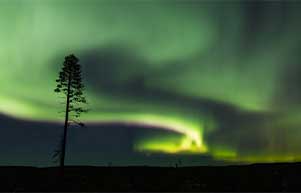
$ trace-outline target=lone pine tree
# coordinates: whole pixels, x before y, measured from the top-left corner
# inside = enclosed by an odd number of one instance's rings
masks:
[[[63,66],[56,81],[57,85],[54,91],[63,95],[65,99],[65,115],[64,130],[63,135],[58,148],[55,152],[53,156],[58,162],[58,158],[59,160],[60,166],[63,170],[65,163],[65,156],[66,152],[67,136],[68,128],[72,122],[80,126],[84,126],[84,124],[77,120],[81,114],[88,111],[81,106],[87,102],[84,95],[83,96],[84,86],[82,83],[81,72],[81,67],[79,63],[79,59],[75,55],[71,54],[71,55],[65,57],[65,62],[64,60]]]

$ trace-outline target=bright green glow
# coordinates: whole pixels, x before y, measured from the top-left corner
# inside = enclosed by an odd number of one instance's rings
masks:
[[[139,151],[159,152],[175,154],[173,153],[203,153],[207,152],[207,148],[204,146],[198,146],[198,145],[194,143],[192,139],[188,137],[176,138],[178,137],[157,137],[159,138],[155,138],[147,139],[137,143],[135,148]]]
[[[202,134],[202,128],[200,128],[196,125],[189,123],[183,123],[183,121],[174,119],[172,119],[165,117],[149,115],[143,115],[141,116],[137,115],[136,118],[143,120],[143,123],[146,124],[154,125],[158,124],[158,126],[164,126],[169,127],[178,132],[186,134],[187,137],[196,143],[196,146],[201,149],[203,149],[203,142],[201,138]]]
[[[175,131],[181,133],[185,135],[180,141],[173,139],[153,139],[149,141],[142,142],[142,144],[138,145],[138,150],[159,151],[170,153],[175,153],[183,151],[188,152],[198,152],[203,153],[207,151],[207,148],[204,143],[202,137],[203,127],[197,126],[199,125],[188,123],[190,122],[184,123],[181,119],[181,121],[165,117],[149,115],[143,115],[137,118],[141,119],[144,124],[156,125],[161,127],[170,128]]]
[[[207,111],[191,104],[184,106],[167,100],[153,101],[149,98],[144,100],[126,99],[122,96],[109,97],[105,91],[95,92],[92,85],[98,82],[87,82],[87,96],[92,111],[83,117],[85,121],[95,122],[120,121],[127,123],[145,124],[169,129],[181,134],[180,138],[161,137],[144,139],[135,145],[137,151],[159,151],[167,153],[180,153],[184,152],[209,154],[218,159],[255,162],[260,161],[275,161],[300,160],[300,144],[299,140],[301,123],[300,109],[298,105],[287,107],[287,100],[279,103],[275,100],[282,78],[282,74],[289,64],[296,62],[291,53],[298,48],[299,42],[295,38],[301,31],[299,25],[300,11],[295,6],[289,6],[291,13],[287,28],[279,32],[275,29],[280,20],[275,13],[280,9],[276,7],[263,18],[265,28],[252,41],[245,43],[246,39],[250,38],[246,31],[245,7],[238,3],[231,6],[217,3],[213,4],[176,3],[144,2],[117,3],[113,1],[73,0],[72,4],[67,0],[33,0],[23,1],[13,0],[0,2],[0,3],[0,66],[0,112],[17,117],[35,120],[62,121],[57,112],[63,108],[58,104],[59,100],[53,91],[57,74],[64,55],[73,53],[82,58],[85,52],[95,49],[100,49],[116,45],[124,46],[145,60],[145,67],[140,64],[132,64],[128,67],[117,69],[117,73],[126,74],[128,79],[136,79],[137,75],[146,73],[144,69],[152,75],[145,79],[146,87],[164,90],[175,95],[187,96],[196,99],[208,99],[222,103],[231,104],[239,110],[251,111],[257,113],[280,113],[280,118],[268,119],[267,123],[255,124],[253,133],[244,136],[256,135],[258,126],[266,146],[249,155],[239,149],[239,144],[233,145],[230,140],[228,148],[209,143],[209,135],[215,132],[221,124]],[[286,128],[284,142],[288,144],[288,150],[277,151],[278,136],[282,128]],[[111,109],[115,112],[107,112],[102,109]],[[209,123],[213,127],[204,127]],[[239,132],[244,133],[244,127]],[[266,151],[268,156],[263,156]]]

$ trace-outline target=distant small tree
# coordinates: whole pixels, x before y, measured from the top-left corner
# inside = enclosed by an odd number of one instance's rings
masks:
[[[85,125],[83,123],[77,120],[81,114],[88,111],[81,106],[87,102],[83,93],[84,89],[84,85],[82,84],[81,71],[81,67],[79,63],[79,59],[75,55],[71,54],[71,55],[65,57],[65,61],[64,62],[58,78],[56,81],[57,85],[54,91],[63,95],[65,99],[65,115],[64,130],[63,135],[58,148],[54,153],[53,157],[57,162],[59,159],[60,166],[62,170],[64,170],[67,139],[67,134],[68,128],[72,122],[82,127]]]

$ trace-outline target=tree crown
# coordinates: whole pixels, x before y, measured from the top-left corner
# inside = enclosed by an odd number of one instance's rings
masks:
[[[75,114],[72,115],[77,118],[79,117],[81,113],[86,112],[87,112],[87,109],[82,108],[80,104],[86,104],[87,102],[85,97],[83,93],[84,91],[84,86],[82,82],[81,73],[81,67],[79,63],[79,59],[74,55],[73,54],[66,56],[63,65],[62,69],[59,73],[59,77],[56,81],[57,85],[54,91],[57,93],[62,93],[68,97],[69,99],[70,105],[68,111]]]

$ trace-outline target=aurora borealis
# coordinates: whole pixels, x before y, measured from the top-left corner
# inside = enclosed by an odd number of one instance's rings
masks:
[[[232,1],[190,1],[128,0],[124,1],[94,0],[0,0],[0,66],[0,89],[1,137],[2,141],[11,144],[15,136],[10,132],[15,128],[23,130],[24,135],[33,136],[27,141],[34,141],[38,125],[45,140],[29,143],[15,142],[13,146],[45,146],[45,151],[32,152],[33,159],[42,154],[48,154],[57,139],[62,120],[60,100],[53,91],[56,77],[65,55],[72,53],[78,56],[82,65],[89,111],[82,119],[89,126],[83,130],[75,128],[77,135],[76,139],[90,147],[89,151],[96,155],[104,151],[108,151],[107,146],[116,146],[114,153],[125,155],[118,147],[129,146],[126,152],[137,155],[146,155],[147,159],[154,159],[159,155],[161,160],[170,156],[184,157],[190,155],[196,160],[208,159],[233,163],[250,162],[266,162],[301,161],[301,112],[300,108],[301,94],[301,77],[300,32],[301,4],[295,1],[256,2]],[[18,159],[23,164],[20,152],[8,149],[13,145],[3,145],[0,152],[6,159],[0,160],[0,164],[8,164],[10,159]],[[98,136],[99,144],[89,145],[88,142],[92,136]],[[107,147],[99,147],[110,131],[111,142],[106,142]],[[118,138],[121,132],[125,136],[133,132],[140,133],[134,137]],[[99,163],[106,157],[98,156],[92,163]],[[136,163],[133,157],[125,163]],[[79,157],[82,153],[83,149],[76,150]],[[86,158],[77,158],[84,164]],[[210,161],[206,164],[214,164]]]

